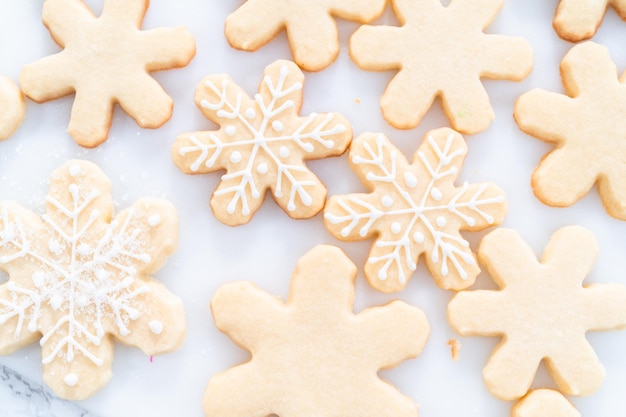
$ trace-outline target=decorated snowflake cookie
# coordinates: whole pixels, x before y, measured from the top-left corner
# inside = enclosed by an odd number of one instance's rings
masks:
[[[626,287],[619,284],[593,284],[582,286],[583,281],[592,268],[598,251],[594,236],[587,230],[579,226],[569,226],[559,230],[551,237],[540,262],[515,230],[497,229],[482,239],[478,252],[481,263],[485,265],[500,290],[461,291],[451,301],[448,308],[448,316],[451,326],[462,335],[502,336],[503,340],[492,355],[483,371],[483,376],[488,390],[500,399],[513,400],[524,396],[531,385],[540,362],[544,359],[548,370],[562,391],[572,395],[588,395],[598,390],[606,373],[585,336],[587,331],[626,329]]]
[[[276,416],[375,417],[384,416],[417,417],[416,407],[412,400],[401,394],[391,385],[381,380],[376,373],[381,369],[393,367],[403,360],[417,356],[425,344],[429,331],[427,319],[421,310],[399,301],[353,314],[355,267],[339,248],[321,245],[314,248],[299,260],[293,275],[288,300],[284,303],[248,282],[238,282],[223,285],[212,298],[211,307],[217,327],[240,346],[250,351],[252,357],[250,361],[218,374],[211,378],[204,396],[203,406],[206,416]]]
[[[25,109],[24,99],[21,92],[10,79],[4,77],[0,77],[0,140],[6,139],[17,129],[24,117]]]
[[[275,37],[281,30],[285,29],[294,59],[299,66],[308,71],[316,71],[324,69],[336,59],[339,51],[338,31],[334,16],[362,23],[370,22],[382,14],[386,0],[330,0],[322,1],[300,0],[248,0],[226,19],[225,36],[233,47],[248,51],[256,51]]]
[[[602,21],[603,17],[609,6],[613,7],[617,13],[622,19],[626,20],[626,0],[560,0],[553,23],[553,26],[559,36],[564,39],[572,42],[576,42],[591,38],[596,32]]]
[[[68,131],[77,143],[86,147],[96,147],[107,139],[112,119],[114,106],[117,102],[143,128],[158,128],[171,117],[173,103],[171,99],[149,72],[186,66],[195,54],[195,43],[190,33],[182,27],[171,29],[162,28],[145,31],[139,29],[149,4],[148,0],[105,0],[102,15],[97,19],[81,0],[46,0],[43,5],[43,21],[54,39],[64,50],[24,67],[20,81],[25,95],[38,102],[44,102],[75,93]]]
[[[416,153],[411,165],[383,134],[366,133],[356,138],[351,147],[349,159],[352,168],[373,191],[368,194],[352,194],[330,197],[325,210],[325,224],[329,231],[338,238],[346,240],[361,240],[373,235],[377,238],[372,247],[365,268],[365,275],[372,286],[384,292],[398,291],[404,288],[416,266],[417,259],[424,253],[428,267],[440,287],[458,290],[471,286],[480,271],[467,241],[459,234],[459,230],[479,230],[501,223],[507,209],[504,193],[491,183],[472,184],[464,183],[460,188],[453,184],[460,171],[467,148],[462,136],[447,127],[427,133],[425,140]]]
[[[292,218],[309,218],[318,213],[325,204],[326,188],[304,164],[305,159],[316,159],[342,154],[350,143],[352,133],[349,123],[338,113],[311,114],[305,117],[298,116],[302,102],[303,74],[292,61],[277,61],[267,67],[257,95],[251,98],[226,75],[207,76],[199,85],[194,98],[205,117],[220,125],[220,130],[186,133],[178,137],[172,149],[173,160],[180,169],[189,174],[201,174],[223,169],[227,171],[211,200],[211,206],[216,217],[227,225],[240,225],[249,221],[262,202],[266,191],[270,188],[276,201]]]
[[[460,132],[473,134],[485,130],[495,116],[488,97],[480,78],[522,80],[532,69],[532,51],[527,42],[519,37],[486,34],[482,31],[489,25],[501,7],[504,0],[452,0],[447,7],[442,5],[441,0],[390,0],[402,26],[363,26],[356,31],[350,41],[350,55],[360,68],[376,71],[399,70],[388,86],[381,99],[381,106],[384,118],[396,128],[406,129],[416,127],[437,96],[441,97],[444,109],[454,128]]]
[[[67,163],[52,174],[45,213],[41,218],[13,202],[0,202],[0,268],[8,273],[9,280],[0,286],[0,354],[8,354],[39,339],[42,349],[44,381],[60,396],[71,399],[84,399],[106,384],[111,376],[114,338],[123,343],[141,348],[148,355],[174,350],[181,344],[185,333],[185,320],[181,301],[149,276],[163,264],[166,257],[175,250],[177,239],[177,216],[174,207],[166,201],[150,198],[141,199],[110,221],[113,208],[109,182],[99,168],[90,162],[74,160]]]
[[[557,391],[549,389],[538,389],[531,392],[514,406],[511,413],[511,417],[581,417],[580,414],[572,404]]]
[[[601,199],[608,213],[619,219],[626,220],[626,119],[626,75],[618,78],[617,70],[605,47],[591,42],[574,46],[564,58],[561,64],[561,72],[566,95],[536,89],[522,95],[516,102],[514,116],[521,130],[544,141],[555,144],[556,148],[542,159],[532,175],[532,187],[535,194],[545,204],[560,207],[570,206],[584,196],[597,181]]]

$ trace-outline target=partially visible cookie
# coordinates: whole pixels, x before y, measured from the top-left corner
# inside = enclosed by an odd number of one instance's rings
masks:
[[[55,41],[64,50],[24,67],[20,79],[23,91],[30,98],[38,102],[43,102],[75,94],[68,131],[77,143],[86,147],[96,147],[107,139],[115,104],[119,104],[143,128],[158,128],[171,118],[173,104],[172,100],[155,79],[150,76],[149,72],[181,67],[188,64],[195,54],[195,43],[191,34],[182,27],[171,29],[162,28],[144,31],[139,29],[149,4],[149,0],[105,0],[102,15],[96,18],[82,0],[46,0],[43,5],[43,21]]]
[[[109,180],[95,164],[74,159],[52,173],[45,214],[41,217],[11,201],[0,202],[0,268],[8,273],[8,281],[0,286],[0,354],[7,354],[38,340],[42,350],[43,379],[59,396],[69,399],[85,399],[102,387],[110,380],[115,340],[141,349],[150,355],[171,351],[180,346],[185,335],[185,318],[181,300],[150,276],[160,268],[177,245],[177,216],[175,208],[167,201],[144,197],[112,218],[113,204]]]
[[[454,129],[464,133],[474,134],[487,129],[494,117],[489,97],[481,82],[481,78],[519,80],[525,78],[532,68],[532,51],[530,46],[523,38],[483,33],[496,15],[505,0],[452,0],[448,6],[443,6],[441,0],[390,0],[402,26],[361,26],[350,39],[350,56],[361,69],[376,71],[398,70],[382,96],[380,103],[385,120],[396,128],[409,129],[417,126],[432,104],[435,97],[441,97],[443,107]]]
[[[591,38],[597,31],[609,6],[613,7],[618,15],[624,20],[626,20],[626,0],[560,0],[553,22],[553,26],[558,35],[562,38],[572,42],[576,42]]]
[[[24,100],[21,92],[9,78],[4,77],[0,77],[0,140],[6,139],[13,134],[24,118],[25,108]]]
[[[304,161],[343,154],[352,139],[352,130],[346,119],[338,113],[312,113],[306,116],[298,115],[302,106],[304,74],[292,61],[279,60],[267,66],[258,92],[252,99],[226,74],[207,76],[197,87],[195,97],[196,103],[206,118],[218,124],[219,130],[184,133],[178,137],[172,148],[172,159],[180,169],[189,174],[201,174],[226,169],[221,182],[213,194],[210,204],[217,219],[228,225],[240,225],[248,222],[263,202],[266,192],[270,190],[276,202],[290,217],[299,219],[312,217],[323,208],[326,197],[326,187],[306,166]]]
[[[533,381],[540,362],[544,360],[548,371],[562,392],[572,395],[588,395],[599,389],[605,376],[605,370],[585,335],[589,331],[626,329],[626,287],[620,284],[582,284],[592,268],[599,250],[593,234],[581,226],[567,226],[555,232],[546,247],[540,261],[515,230],[497,229],[483,238],[477,254],[500,290],[460,291],[448,305],[448,318],[451,325],[460,335],[500,336],[503,340],[494,351],[482,372],[487,389],[498,398],[509,401],[518,399],[526,394]]]
[[[582,417],[576,409],[565,397],[557,391],[549,389],[538,389],[529,392],[525,397],[513,406],[511,413],[511,417]]]
[[[386,0],[274,0],[246,0],[238,9],[227,17],[225,25],[225,36],[232,47],[248,51],[256,51],[274,38],[281,30],[285,29],[294,60],[299,66],[308,71],[319,71],[330,65],[337,57],[339,50],[337,26],[333,18],[337,17],[362,23],[370,22],[382,14]]]
[[[626,221],[626,75],[619,77],[616,66],[611,60],[607,48],[592,42],[575,45],[561,61],[561,72],[566,94],[535,89],[520,96],[515,105],[514,117],[521,130],[546,142],[554,144],[557,148],[545,155],[533,173],[531,182],[534,193],[542,202],[551,206],[562,207],[571,206],[585,195],[597,181],[601,201],[610,215]]]
[[[332,246],[320,245],[307,252],[298,262],[292,278],[289,296],[286,302],[261,290],[250,282],[227,283],[218,289],[211,302],[211,308],[217,327],[239,345],[251,353],[251,360],[212,377],[205,392],[203,406],[206,416],[270,416],[379,417],[417,417],[416,405],[377,375],[378,370],[392,368],[406,359],[416,357],[425,345],[429,332],[428,322],[422,311],[401,301],[395,301],[383,306],[368,308],[356,314],[352,312],[355,293],[354,282],[357,271],[354,265],[340,249]]]
[[[492,183],[470,184],[466,182],[457,188],[455,181],[461,170],[467,147],[462,136],[451,129],[441,128],[427,133],[411,164],[383,134],[365,133],[356,138],[351,147],[349,159],[352,168],[372,191],[368,194],[351,194],[331,197],[325,207],[324,218],[327,229],[336,237],[343,240],[361,240],[375,236],[364,271],[369,283],[375,288],[385,292],[399,291],[405,287],[416,268],[418,259],[424,253],[426,263],[437,284],[442,288],[460,290],[473,284],[480,270],[468,242],[460,235],[460,230],[477,231],[500,223],[508,210],[504,192]]]

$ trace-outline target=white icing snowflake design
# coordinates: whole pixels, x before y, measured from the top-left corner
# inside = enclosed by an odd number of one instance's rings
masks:
[[[109,380],[113,344],[111,336],[152,353],[170,350],[180,342],[184,333],[184,318],[181,301],[147,276],[161,265],[163,258],[172,252],[176,245],[177,224],[175,209],[165,201],[148,198],[141,199],[111,221],[112,204],[109,181],[95,164],[83,161],[70,161],[52,175],[49,195],[46,200],[46,213],[40,218],[13,202],[0,203],[0,267],[8,273],[10,279],[0,287],[0,353],[8,353],[41,337],[44,379],[61,396],[74,399],[85,398]],[[163,325],[179,319],[176,327]]]
[[[505,194],[496,186],[490,183],[472,184],[464,183],[459,189],[453,184],[460,170],[467,147],[461,135],[450,129],[442,128],[428,133],[411,165],[383,134],[363,134],[353,141],[350,153],[351,165],[365,183],[374,188],[372,193],[330,197],[325,209],[325,223],[330,232],[340,239],[358,240],[377,235],[365,267],[365,274],[372,286],[384,292],[398,291],[404,288],[412,272],[416,269],[419,256],[425,252],[428,267],[440,287],[457,290],[471,286],[480,270],[467,241],[459,233],[459,229],[478,230],[500,223],[506,212]]]
[[[220,130],[188,133],[179,136],[173,147],[173,160],[180,169],[189,174],[201,174],[223,169],[227,171],[212,198],[211,205],[217,218],[226,224],[237,225],[248,222],[261,204],[266,190],[271,188],[275,201],[293,218],[310,218],[322,209],[326,196],[326,188],[319,180],[302,162],[306,159],[318,159],[343,153],[349,144],[352,134],[349,124],[343,117],[335,113],[318,114],[314,112],[306,117],[297,116],[301,106],[304,76],[298,67],[291,61],[277,61],[267,67],[257,95],[251,98],[226,75],[209,76],[200,83],[196,91],[196,103],[206,117],[220,125]]]

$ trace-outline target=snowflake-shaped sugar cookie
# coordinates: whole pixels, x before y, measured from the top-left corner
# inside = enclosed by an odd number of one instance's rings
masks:
[[[109,182],[99,168],[90,162],[74,160],[67,163],[52,174],[45,214],[40,218],[30,211],[13,202],[0,202],[0,268],[8,273],[9,280],[0,286],[0,354],[8,354],[39,339],[42,349],[44,381],[60,396],[71,399],[85,399],[110,380],[113,351],[113,339],[138,347],[150,355],[173,350],[181,344],[185,333],[185,320],[181,301],[150,277],[175,248],[177,240],[177,216],[174,207],[166,201],[150,198],[141,199],[110,221],[113,208]]]
[[[4,77],[0,77],[0,140],[7,139],[17,129],[24,117],[25,109],[25,103],[21,92],[10,79]]]
[[[467,148],[462,136],[447,127],[427,133],[424,141],[416,153],[411,165],[383,134],[366,133],[355,139],[351,147],[349,160],[353,169],[372,190],[370,194],[352,194],[330,197],[325,209],[325,223],[329,231],[338,238],[346,240],[361,240],[376,234],[365,268],[365,275],[372,286],[384,292],[398,291],[404,288],[416,266],[417,259],[424,253],[429,270],[440,287],[457,290],[471,286],[480,271],[467,241],[460,235],[459,230],[479,230],[501,223],[507,208],[504,193],[492,183],[467,184],[457,187],[453,184],[460,171]]]
[[[566,95],[536,89],[522,95],[516,102],[514,116],[521,130],[542,140],[556,145],[556,149],[547,154],[540,162],[532,176],[532,187],[535,194],[545,204],[560,207],[570,206],[584,196],[597,181],[601,199],[608,213],[619,219],[626,220],[626,119],[626,74],[618,78],[617,70],[605,47],[591,42],[574,46],[564,58],[561,64],[561,72]]]
[[[296,63],[306,71],[319,71],[330,65],[337,57],[339,50],[338,30],[334,18],[337,17],[363,23],[370,22],[382,14],[386,0],[327,0],[323,1],[299,0],[246,0],[236,11],[226,18],[224,34],[232,47],[248,51],[256,51],[274,38],[281,30],[285,29],[290,47]]]
[[[437,95],[441,97],[443,107],[453,127],[460,132],[473,134],[487,129],[495,115],[480,78],[522,80],[532,69],[532,49],[523,38],[490,34],[482,32],[490,24],[505,0],[452,0],[447,7],[442,5],[441,0],[390,0],[402,27],[382,26],[361,26],[350,39],[350,55],[361,69],[377,71],[399,70],[398,74],[392,79],[380,101],[384,118],[396,128],[407,129],[417,126]]]
[[[427,319],[421,310],[399,301],[353,313],[355,265],[336,247],[320,245],[312,249],[299,260],[293,275],[288,299],[285,303],[248,282],[229,283],[220,288],[211,301],[211,307],[217,327],[240,346],[250,351],[251,360],[212,377],[205,392],[203,406],[206,416],[270,416],[378,417],[382,416],[417,417],[416,407],[412,400],[398,392],[392,385],[381,380],[376,373],[381,369],[393,367],[403,360],[417,356],[425,344],[429,331]]]
[[[562,391],[572,395],[589,395],[601,386],[605,371],[584,335],[589,331],[622,329],[626,327],[626,287],[619,284],[592,284],[583,286],[582,282],[593,266],[598,250],[593,234],[581,226],[568,226],[555,232],[548,244],[540,261],[515,230],[498,229],[483,238],[477,254],[501,290],[460,291],[451,301],[448,308],[448,316],[451,326],[462,335],[502,336],[503,340],[493,353],[483,371],[483,375],[488,391],[502,400],[513,400],[524,396],[531,385],[540,362],[544,360],[548,370]]]
[[[591,38],[597,31],[609,6],[612,6],[616,12],[622,19],[626,20],[626,0],[560,0],[553,22],[553,26],[558,35],[562,38],[572,42],[576,42]]]
[[[511,417],[582,417],[576,409],[565,397],[557,391],[549,389],[538,389],[532,391],[516,404],[512,407]]]
[[[143,128],[158,128],[171,117],[173,101],[149,72],[182,67],[188,64],[195,54],[195,43],[190,33],[182,27],[172,29],[164,28],[142,31],[140,26],[149,4],[147,0],[105,0],[101,16],[97,19],[82,0],[46,0],[43,4],[43,21],[54,39],[63,50],[24,67],[20,80],[24,94],[38,102],[44,102],[75,93],[68,131],[77,143],[86,147],[96,147],[107,139],[112,119],[114,107],[117,102]]]
[[[202,80],[196,91],[195,99],[204,116],[221,126],[219,130],[187,133],[180,135],[173,146],[172,155],[175,164],[187,174],[201,174],[223,169],[227,171],[211,200],[211,206],[216,217],[226,225],[239,225],[248,222],[262,203],[266,191],[270,189],[276,202],[293,218],[310,218],[319,212],[325,203],[326,188],[304,164],[304,160],[316,159],[342,154],[350,143],[352,133],[349,123],[338,113],[313,113],[305,117],[298,116],[301,107],[304,76],[295,63],[288,61],[277,61],[267,67],[257,95],[251,98],[227,75],[213,75]]]

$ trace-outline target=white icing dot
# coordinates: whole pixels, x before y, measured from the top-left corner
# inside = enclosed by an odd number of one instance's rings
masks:
[[[417,243],[423,243],[424,241],[424,237],[423,233],[422,233],[418,231],[413,234],[413,240]]]
[[[84,307],[88,305],[89,303],[89,298],[88,296],[84,294],[80,294],[76,299],[76,302],[79,307]]]
[[[391,207],[393,204],[393,200],[390,196],[386,195],[384,196],[383,196],[381,201],[383,206],[387,208]]]
[[[149,322],[149,327],[152,332],[153,333],[157,335],[162,333],[163,329],[163,323],[157,320],[153,320]]]
[[[225,128],[225,132],[227,136],[234,136],[236,132],[236,130],[235,126],[231,125],[229,125]]]
[[[431,190],[431,195],[434,200],[438,201],[442,199],[442,193],[437,187],[433,187]]]
[[[51,239],[48,243],[48,248],[52,253],[56,255],[60,255],[63,251],[63,249],[61,245],[57,240]]]
[[[106,270],[102,269],[98,269],[95,273],[95,275],[99,280],[103,280],[107,279],[109,274],[108,273]]]
[[[241,153],[238,151],[233,151],[230,157],[230,161],[234,163],[237,163],[241,161],[242,157]]]
[[[40,287],[44,282],[45,275],[43,272],[39,271],[37,272],[35,272],[32,277],[33,282],[36,287]]]
[[[149,215],[148,221],[148,225],[152,227],[158,226],[161,222],[161,216],[157,213],[150,216]]]
[[[257,166],[257,172],[261,174],[266,174],[268,171],[268,167],[266,163],[262,163]]]
[[[78,377],[77,375],[73,373],[68,373],[63,379],[64,383],[69,386],[72,387],[76,385],[78,381]]]
[[[414,188],[418,185],[418,181],[417,178],[413,174],[409,172],[405,172],[404,177],[405,182],[408,188]]]
[[[391,225],[391,231],[396,234],[401,232],[402,228],[401,224],[397,222],[393,222]]]
[[[282,158],[286,158],[288,157],[290,153],[289,149],[285,146],[281,146],[279,149],[279,154]]]
[[[249,119],[254,119],[256,116],[256,111],[252,108],[247,108],[245,112],[245,117]]]
[[[447,223],[447,222],[446,218],[442,216],[438,216],[436,219],[436,224],[440,227],[445,227]]]
[[[281,121],[275,120],[277,121],[272,122],[272,127],[275,131],[279,132],[283,130],[284,127]]]
[[[83,243],[79,245],[77,249],[78,253],[84,256],[89,255],[91,252],[91,248],[88,244],[84,243]]]
[[[72,164],[69,169],[69,172],[72,177],[76,177],[81,174],[82,170],[80,165],[78,164]]]
[[[50,297],[50,303],[54,310],[58,310],[61,306],[63,302],[63,298],[59,294],[55,294]]]

